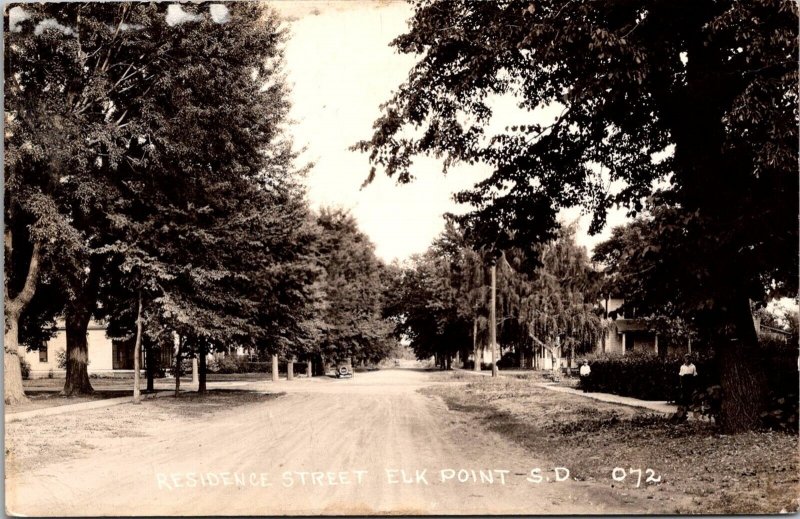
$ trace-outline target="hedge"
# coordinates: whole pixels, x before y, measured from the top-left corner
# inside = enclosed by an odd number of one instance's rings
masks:
[[[660,357],[651,353],[631,352],[624,355],[591,355],[586,357],[591,367],[591,390],[646,400],[676,401],[679,395],[679,372],[683,356]],[[796,431],[798,422],[798,370],[796,349],[781,350],[762,350],[760,358],[754,358],[753,362],[763,363],[768,374],[766,383],[767,395],[767,406],[761,417],[764,426],[773,429]],[[721,391],[719,364],[713,353],[692,353],[692,360],[698,372],[695,382],[696,391],[692,409],[714,417],[718,412],[720,400],[723,396]]]
[[[646,400],[675,401],[678,396],[679,379],[678,375],[683,357],[672,357],[662,358],[650,353],[630,352],[624,355],[614,354],[602,354],[587,357],[591,368],[591,383],[593,391],[611,393]],[[707,387],[718,383],[719,379],[717,363],[707,356],[693,355],[693,361],[698,371],[695,387]]]

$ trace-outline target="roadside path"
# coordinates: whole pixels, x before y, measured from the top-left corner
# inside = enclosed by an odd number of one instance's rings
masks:
[[[671,415],[678,411],[678,406],[669,403],[665,401],[649,401],[628,397],[605,393],[591,392],[584,392],[581,390],[558,385],[554,383],[536,383],[537,386],[553,391],[572,394],[578,396],[606,402],[647,409],[666,415]]]

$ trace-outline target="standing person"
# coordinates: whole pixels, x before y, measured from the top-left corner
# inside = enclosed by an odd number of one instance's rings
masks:
[[[581,366],[579,371],[581,386],[584,392],[589,392],[589,387],[591,371],[588,361],[584,360]]]
[[[681,365],[679,372],[680,388],[681,400],[680,404],[686,406],[690,405],[695,383],[695,378],[697,375],[697,370],[695,366],[691,361],[691,356],[687,354],[684,357],[684,364]]]

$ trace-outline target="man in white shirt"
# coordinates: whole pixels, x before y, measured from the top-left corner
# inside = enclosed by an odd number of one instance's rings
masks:
[[[579,370],[581,386],[584,392],[589,392],[589,385],[591,370],[588,361],[584,360]]]
[[[687,354],[684,357],[684,364],[681,365],[679,372],[681,399],[680,404],[687,406],[691,404],[692,395],[694,388],[695,377],[697,376],[697,370],[695,366],[691,361],[691,356]]]

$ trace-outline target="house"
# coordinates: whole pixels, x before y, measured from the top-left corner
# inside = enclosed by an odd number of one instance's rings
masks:
[[[628,316],[618,310],[624,305],[624,298],[618,297],[608,297],[601,303],[603,306],[604,332],[597,344],[594,353],[608,353],[625,354],[629,352],[648,352],[664,355],[679,355],[692,352],[691,340],[687,340],[686,344],[676,345],[659,345],[659,338],[657,333],[650,329],[646,320],[635,317],[635,314]]]
[[[126,374],[133,374],[133,353],[134,345],[132,340],[119,340],[108,338],[106,334],[106,324],[92,321],[88,327],[87,343],[88,347],[88,373],[107,376]],[[56,326],[58,332],[39,349],[24,352],[20,351],[21,355],[30,365],[30,378],[65,377],[65,368],[59,366],[59,359],[65,355],[66,349],[66,333],[63,321],[59,321]],[[143,350],[141,366],[145,366],[146,357]]]

